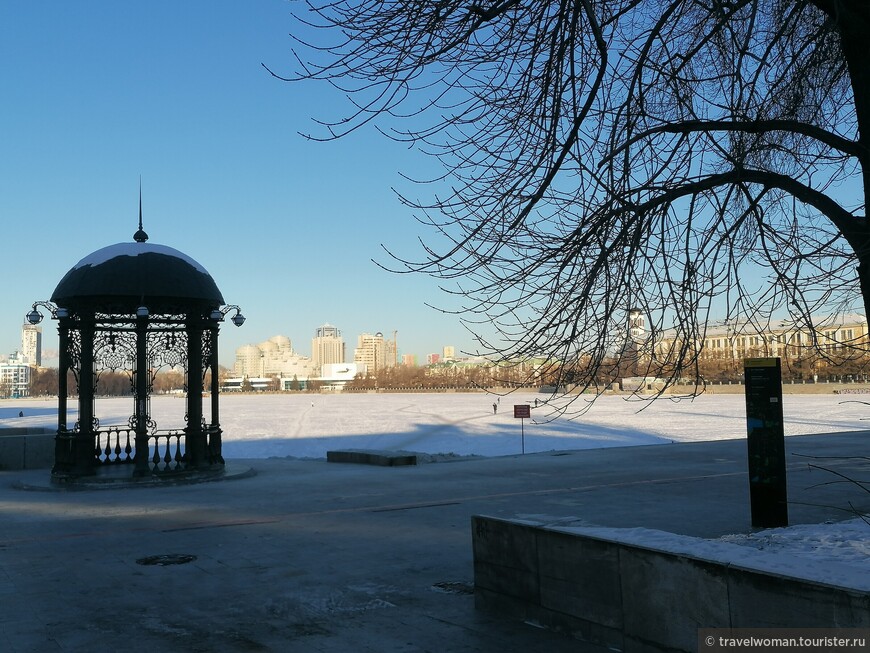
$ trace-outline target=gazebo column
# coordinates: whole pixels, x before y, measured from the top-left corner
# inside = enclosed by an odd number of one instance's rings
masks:
[[[97,434],[94,427],[95,415],[95,387],[94,354],[95,324],[92,316],[82,320],[80,328],[81,340],[81,349],[79,361],[80,366],[78,378],[79,382],[78,394],[79,398],[79,429],[75,436],[73,443],[73,474],[80,476],[91,475],[95,473],[94,469]]]
[[[219,395],[220,381],[219,376],[218,343],[219,325],[215,320],[209,327],[210,347],[209,366],[211,374],[210,392],[211,416],[211,425],[209,429],[208,455],[209,463],[215,465],[224,465],[222,454],[222,430],[220,425],[219,406]]]
[[[203,387],[203,349],[202,345],[203,331],[198,319],[189,321],[187,325],[188,347],[187,411],[187,420],[185,450],[187,458],[187,468],[201,468],[208,466],[207,453],[207,435],[202,425],[203,419],[202,401]]]
[[[70,367],[69,336],[69,324],[67,319],[61,318],[58,325],[59,345],[58,394],[58,426],[55,441],[55,463],[52,470],[52,475],[64,475],[70,472],[73,462],[73,443],[72,436],[67,431],[68,374]]]
[[[135,405],[134,409],[135,421],[135,441],[134,476],[145,476],[150,475],[149,459],[148,424],[148,385],[149,368],[147,356],[148,320],[147,315],[137,315],[136,322],[136,351],[135,374]]]

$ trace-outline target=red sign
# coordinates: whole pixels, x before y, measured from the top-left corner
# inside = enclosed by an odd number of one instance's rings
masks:
[[[514,413],[514,418],[530,418],[530,408],[531,408],[529,404],[523,404],[519,405],[513,405]]]

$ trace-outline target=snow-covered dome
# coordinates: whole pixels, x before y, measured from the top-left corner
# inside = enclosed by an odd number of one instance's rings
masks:
[[[186,312],[193,308],[205,310],[223,305],[224,300],[213,279],[201,264],[179,251],[167,246],[145,242],[128,242],[108,246],[94,252],[82,259],[62,278],[51,297],[52,302],[62,307],[74,309],[84,307],[107,312],[134,312],[138,306],[146,306],[151,313],[164,312]]]

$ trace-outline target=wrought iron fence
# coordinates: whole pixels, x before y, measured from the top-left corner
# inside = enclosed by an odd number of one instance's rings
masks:
[[[109,426],[95,432],[96,439],[95,456],[99,465],[106,465],[132,463],[135,452],[135,431],[128,427],[113,427]]]
[[[149,449],[153,452],[151,456],[152,471],[157,473],[177,471],[182,469],[183,455],[181,443],[184,432],[181,428],[172,430],[156,431],[149,435]]]
[[[135,457],[135,429],[125,426],[102,428],[95,433],[96,439],[95,457],[98,465],[133,464]],[[184,455],[182,448],[183,429],[171,429],[173,430],[154,431],[148,435],[151,472],[158,473],[173,472],[181,469]]]

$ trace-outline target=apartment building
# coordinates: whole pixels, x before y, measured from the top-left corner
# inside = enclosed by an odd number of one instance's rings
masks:
[[[377,374],[378,371],[387,367],[394,367],[397,363],[397,357],[396,340],[387,340],[381,332],[373,334],[365,333],[358,336],[357,346],[354,352],[354,363],[365,365],[370,374]]]
[[[31,375],[31,366],[18,351],[7,358],[4,362],[0,363],[0,397],[5,398],[21,398],[29,396],[29,390]]]
[[[815,350],[828,354],[845,353],[868,347],[868,323],[864,315],[853,313],[833,316],[823,316],[814,320],[816,327],[814,331],[786,320],[761,325],[740,321],[715,323],[707,326],[698,358],[708,360],[713,359],[738,361],[748,357],[766,357],[799,358],[809,352]],[[679,344],[672,332],[665,332],[655,346],[656,357],[666,357],[668,352],[676,350]]]

